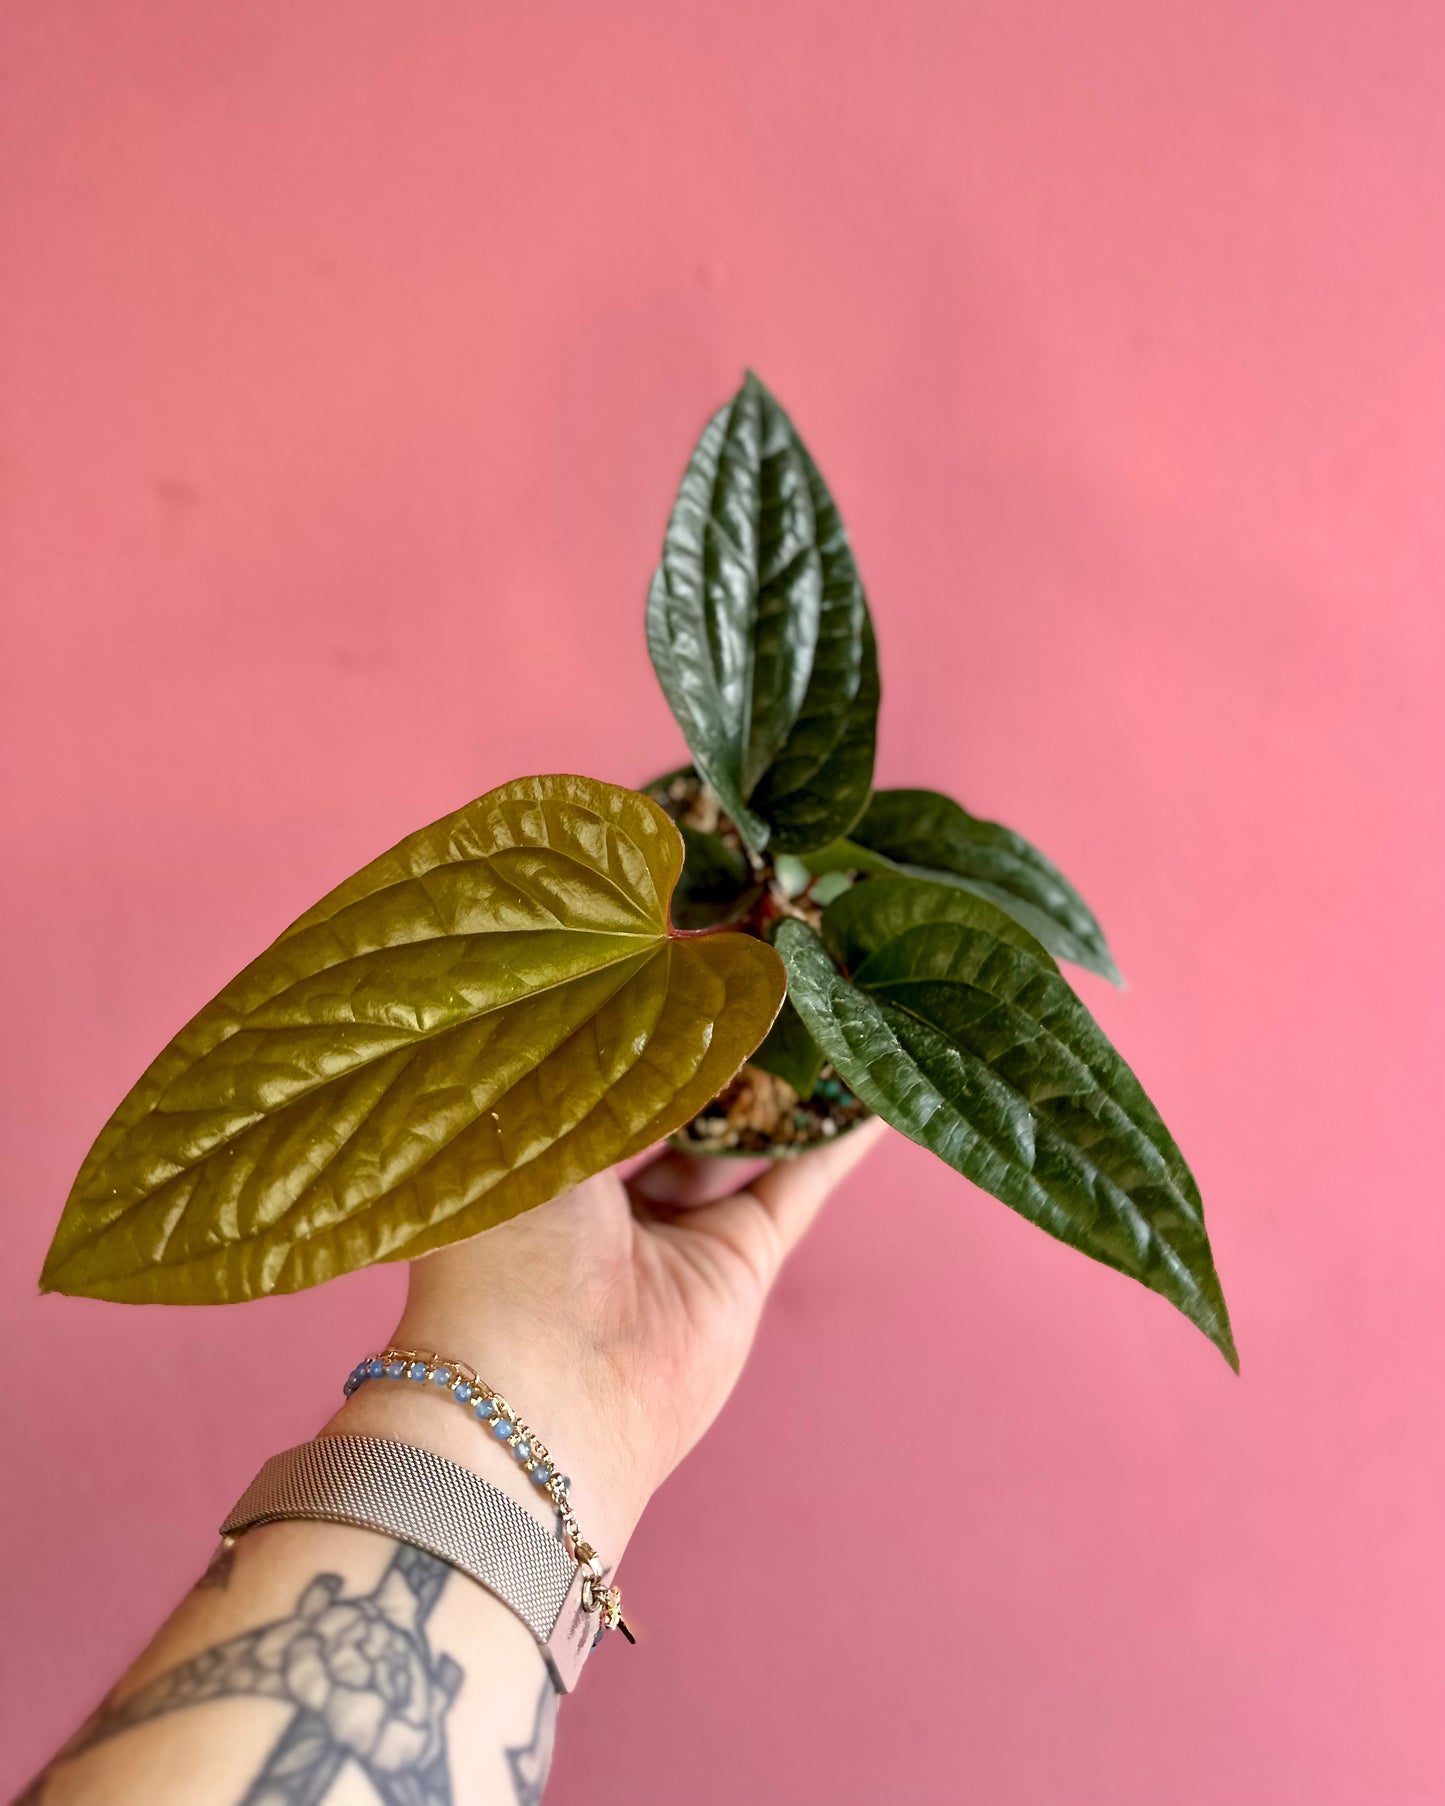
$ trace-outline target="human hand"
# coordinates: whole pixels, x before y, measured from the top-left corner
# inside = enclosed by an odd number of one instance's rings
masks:
[[[875,1142],[883,1126],[874,1120],[815,1153],[772,1165],[749,1184],[741,1162],[667,1152],[625,1178],[613,1169],[514,1219],[415,1262],[396,1344],[464,1359],[511,1403],[566,1471],[583,1533],[614,1563],[652,1493],[711,1424],[741,1373],[771,1284],[828,1196]],[[400,1426],[399,1412],[414,1412],[405,1432],[415,1435],[423,1402],[413,1389],[367,1386],[354,1395],[334,1427],[386,1434]],[[479,1462],[476,1429],[460,1412],[440,1408],[427,1414],[437,1447],[498,1480],[511,1464]],[[547,1506],[515,1471],[511,1490],[539,1510]]]
[[[388,1782],[391,1798],[422,1791],[475,1802],[522,1798],[541,1798],[557,1698],[525,1621],[482,1586],[446,1587],[446,1564],[357,1527],[300,1520],[252,1529],[187,1598],[111,1696],[25,1798],[162,1802],[230,1797],[237,1773],[259,1774],[267,1798],[296,1777],[329,1782],[341,1761]],[[737,1381],[778,1269],[832,1191],[883,1131],[875,1120],[820,1151],[770,1167],[750,1183],[740,1162],[665,1154],[625,1177],[614,1169],[507,1223],[415,1262],[394,1343],[467,1362],[525,1418],[571,1477],[570,1497],[582,1532],[611,1571],[652,1492],[706,1430]],[[434,1385],[378,1384],[357,1387],[327,1430],[392,1437],[429,1447],[503,1487],[552,1528],[553,1504],[467,1412]],[[181,1706],[203,1699],[228,1699],[227,1735],[188,1735]],[[299,1708],[289,1724],[273,1714],[278,1697]],[[143,1723],[146,1735],[131,1742],[120,1733]]]

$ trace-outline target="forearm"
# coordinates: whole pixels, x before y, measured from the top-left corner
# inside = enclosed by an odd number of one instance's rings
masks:
[[[117,1806],[239,1802],[251,1806],[317,1806],[350,1763],[369,1778],[374,1794],[388,1802],[472,1806],[539,1801],[550,1757],[557,1698],[536,1642],[522,1621],[480,1586],[436,1558],[373,1532],[332,1525],[290,1522],[257,1528],[222,1550],[152,1644],[25,1798],[52,1806],[103,1798]],[[364,1385],[322,1432],[378,1436],[422,1446],[471,1468],[555,1528],[550,1508],[503,1448],[440,1389],[393,1383]],[[632,1528],[627,1512],[602,1511],[598,1488],[584,1486],[601,1521],[618,1537]],[[398,1334],[434,1347],[445,1324],[412,1321]],[[554,1392],[538,1372],[536,1390]]]
[[[26,1796],[26,1806],[232,1806],[319,1806],[337,1782],[335,1802],[362,1795],[340,1787],[343,1770],[358,1768],[384,1806],[536,1806],[545,1777],[557,1700],[538,1644],[524,1622],[466,1575],[375,1532],[285,1522],[248,1532],[189,1596],[113,1694]],[[528,1420],[572,1482],[568,1495],[583,1534],[611,1574],[650,1495],[709,1425],[741,1370],[770,1281],[832,1187],[873,1139],[865,1127],[830,1149],[769,1172],[750,1188],[722,1193],[730,1176],[719,1162],[704,1172],[672,1156],[639,1174],[631,1192],[614,1172],[414,1266],[397,1344],[466,1363]],[[552,1503],[484,1424],[440,1386],[397,1378],[361,1384],[326,1430],[417,1445],[481,1475],[558,1533]]]
[[[348,1764],[356,1764],[381,1800],[464,1806],[539,1800],[550,1751],[556,1697],[529,1632],[504,1606],[436,1558],[371,1532],[330,1525],[283,1523],[256,1530],[219,1555],[136,1664],[24,1798],[50,1806],[104,1799],[118,1806],[241,1802],[252,1806],[317,1806]]]

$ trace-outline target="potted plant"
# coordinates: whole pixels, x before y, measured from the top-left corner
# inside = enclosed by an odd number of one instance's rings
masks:
[[[707,424],[684,473],[646,610],[651,659],[692,761],[640,792],[579,776],[543,776],[507,783],[402,841],[308,910],[188,1024],[144,1073],[101,1132],[76,1179],[43,1270],[44,1289],[136,1302],[227,1302],[298,1289],[372,1262],[410,1258],[513,1216],[669,1135],[700,1151],[786,1154],[841,1133],[873,1112],[1044,1229],[1169,1298],[1235,1364],[1235,1351],[1193,1175],[1146,1093],[1059,971],[1060,959],[1118,979],[1097,920],[1062,874],[1023,838],[928,790],[872,790],[879,679],[870,612],[838,510],[809,453],[778,403],[752,375]]]

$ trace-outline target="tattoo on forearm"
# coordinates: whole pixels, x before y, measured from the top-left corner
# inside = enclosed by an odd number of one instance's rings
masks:
[[[531,1740],[525,1746],[507,1747],[505,1751],[517,1806],[539,1806],[550,1768],[557,1713],[558,1696],[549,1679],[544,1680],[535,1711]]]
[[[406,1545],[399,1546],[376,1589],[363,1596],[343,1599],[341,1577],[323,1572],[306,1587],[292,1616],[225,1641],[174,1667],[114,1705],[105,1706],[64,1753],[72,1757],[139,1724],[178,1710],[221,1698],[261,1697],[288,1702],[295,1710],[244,1796],[241,1806],[319,1806],[342,1771],[351,1763],[360,1769],[384,1806],[452,1806],[444,1720],[461,1686],[464,1671],[450,1655],[432,1653],[424,1629],[452,1570],[437,1558]]]

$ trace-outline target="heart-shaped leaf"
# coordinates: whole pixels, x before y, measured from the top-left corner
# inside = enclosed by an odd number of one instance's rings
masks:
[[[1023,926],[1055,956],[1095,972],[1117,984],[1121,979],[1100,925],[1078,892],[1045,856],[1011,829],[974,817],[947,796],[927,790],[899,789],[876,792],[852,832],[852,840],[888,859],[904,872],[961,886],[991,900]]]
[[[719,1090],[768,1031],[784,995],[783,967],[770,946],[740,932],[680,939],[669,931],[668,904],[683,861],[680,835],[660,807],[633,792],[583,778],[556,775],[509,783],[402,841],[308,911],[187,1025],[144,1074],[102,1132],[77,1177],[44,1269],[44,1288],[136,1302],[227,1302],[298,1289],[377,1261],[412,1257],[514,1216],[676,1130]]]
[[[872,772],[878,700],[877,658],[866,602],[838,510],[816,467],[783,409],[751,374],[735,397],[710,420],[684,473],[648,601],[648,640],[655,671],[701,773],[750,845],[796,852],[825,844],[847,830],[866,803]]]
[[[898,1129],[1050,1233],[1173,1301],[1237,1368],[1237,1358],[1193,1176],[1138,1081],[1040,948],[1030,949],[1016,924],[995,909],[993,929],[962,919],[919,921],[890,933],[895,908],[919,909],[916,895],[905,905],[878,892],[928,890],[941,900],[950,894],[944,887],[884,878],[857,884],[824,914],[830,944],[862,958],[848,980],[808,927],[790,919],[779,926],[775,941],[788,967],[790,1000],[828,1059],[861,1099]],[[976,911],[992,909],[984,899],[969,898]]]

